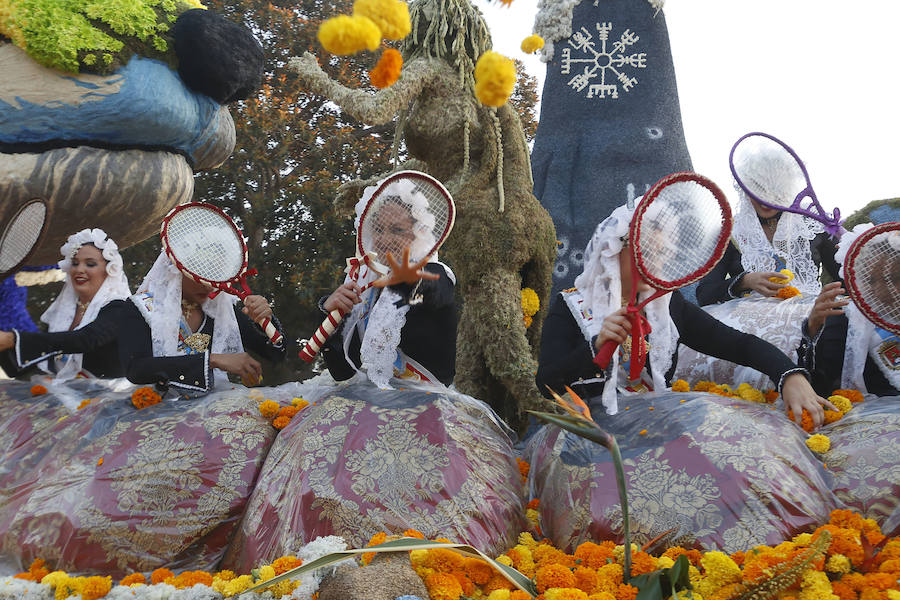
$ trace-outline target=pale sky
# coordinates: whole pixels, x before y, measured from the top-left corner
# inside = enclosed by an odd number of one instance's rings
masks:
[[[686,138],[695,170],[714,179],[733,200],[728,155],[732,145],[744,132],[761,131],[774,135],[793,147],[807,166],[814,189],[826,211],[837,205],[845,217],[872,200],[900,197],[898,162],[900,155],[900,47],[896,30],[900,17],[900,0],[856,0],[852,3],[829,0],[668,0],[664,11],[670,36]],[[520,52],[520,41],[531,33],[538,0],[515,0],[509,9],[495,2],[475,0],[491,27],[495,51],[524,61],[543,86],[545,64]]]

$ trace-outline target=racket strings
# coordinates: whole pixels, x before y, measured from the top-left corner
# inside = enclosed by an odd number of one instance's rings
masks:
[[[698,271],[708,265],[719,244],[727,217],[714,193],[702,185],[692,181],[683,181],[668,185],[651,201],[641,216],[638,244],[640,256],[639,265],[646,274],[669,287],[682,285]]]
[[[43,202],[32,202],[21,209],[7,225],[0,240],[0,272],[6,272],[18,266],[29,254],[38,240],[42,231],[46,216],[46,207]]]
[[[406,248],[410,248],[410,260],[416,262],[434,254],[445,238],[453,218],[452,201],[440,187],[421,177],[398,177],[385,186],[371,198],[360,223],[359,239],[363,252],[373,252],[379,263],[385,264],[388,252],[398,261]]]
[[[892,231],[875,236],[861,247],[847,270],[848,276],[852,277],[863,301],[883,320],[896,326],[900,325],[900,231]]]
[[[171,253],[182,265],[184,269],[201,278],[213,281],[227,281],[239,275],[244,263],[244,248],[243,241],[229,219],[216,211],[198,206],[184,209],[171,216],[166,229],[166,240]]]
[[[800,164],[790,152],[780,144],[764,136],[755,135],[745,138],[734,150],[732,162],[737,183],[752,195],[771,205],[789,207],[798,195],[807,188],[809,184]]]

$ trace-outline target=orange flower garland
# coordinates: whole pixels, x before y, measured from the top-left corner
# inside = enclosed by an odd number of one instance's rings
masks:
[[[132,392],[132,404],[139,410],[156,404],[161,401],[161,396],[150,387],[141,387]]]
[[[390,48],[385,49],[375,67],[369,71],[370,80],[373,86],[377,88],[382,89],[389,87],[395,83],[400,77],[403,63],[402,55],[396,49]]]

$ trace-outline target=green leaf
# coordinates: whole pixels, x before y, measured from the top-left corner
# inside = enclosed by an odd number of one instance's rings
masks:
[[[607,448],[609,447],[609,435],[597,426],[588,424],[585,420],[568,415],[560,415],[549,413],[532,411],[528,411],[539,419],[571,432],[581,437]]]
[[[672,567],[657,570],[650,573],[640,575],[632,578],[629,583],[639,589],[636,600],[662,600],[674,595],[679,590],[690,590],[692,586],[689,577],[689,568],[690,564],[685,555],[680,555]]]

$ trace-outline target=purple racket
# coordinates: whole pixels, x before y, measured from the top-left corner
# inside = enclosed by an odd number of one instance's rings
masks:
[[[777,210],[791,212],[810,217],[824,224],[826,232],[838,239],[844,231],[839,209],[835,207],[831,214],[823,209],[812,187],[806,167],[795,151],[786,144],[773,136],[760,132],[751,132],[739,138],[732,148],[729,159],[730,167],[736,182],[751,198],[766,206]]]

